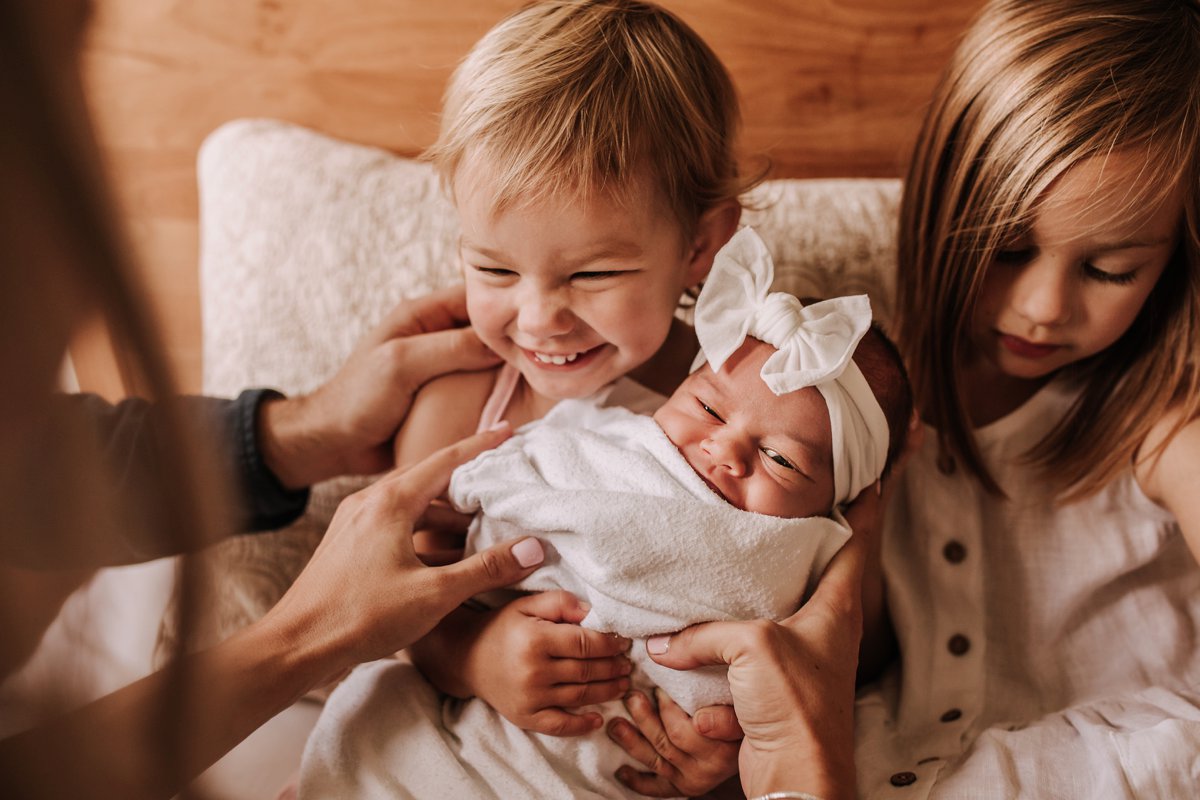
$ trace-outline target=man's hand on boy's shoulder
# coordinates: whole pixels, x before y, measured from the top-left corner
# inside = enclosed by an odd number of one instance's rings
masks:
[[[499,359],[481,343],[466,323],[465,297],[461,285],[402,302],[362,339],[333,378],[309,395],[264,401],[259,417],[259,440],[265,461],[285,486],[296,489],[337,475],[377,473],[393,466],[392,440],[407,415],[417,391],[432,378],[449,372],[479,370],[498,364]]]

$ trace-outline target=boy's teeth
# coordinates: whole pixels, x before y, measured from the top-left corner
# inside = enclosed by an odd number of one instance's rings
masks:
[[[534,355],[541,363],[548,363],[556,365],[561,365],[572,362],[578,358],[579,353],[575,353],[570,355],[553,355],[535,352]]]

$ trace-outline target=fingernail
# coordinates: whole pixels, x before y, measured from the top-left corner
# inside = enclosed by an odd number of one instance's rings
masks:
[[[592,608],[591,604],[585,601],[578,601],[578,605],[579,609],[585,612],[590,612],[591,608]]]
[[[663,635],[649,638],[646,643],[647,652],[652,655],[661,655],[667,653],[669,648],[669,636]]]
[[[511,428],[511,423],[507,420],[501,420],[489,427],[488,432],[497,432]]]
[[[877,496],[881,496],[882,488],[881,481],[877,481],[875,484],[875,492]]]
[[[706,734],[712,731],[712,713],[706,709],[699,709],[695,715],[694,720],[697,730],[702,734]]]
[[[516,559],[519,565],[525,568],[537,565],[542,563],[544,559],[544,552],[541,544],[538,539],[531,537],[522,540],[514,545],[511,552]]]

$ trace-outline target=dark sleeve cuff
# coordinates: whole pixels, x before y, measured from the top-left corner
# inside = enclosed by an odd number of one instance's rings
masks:
[[[235,458],[239,472],[246,515],[243,523],[248,531],[262,531],[282,527],[296,520],[305,510],[310,494],[310,489],[291,490],[284,487],[266,465],[258,444],[257,423],[259,406],[265,400],[271,398],[284,398],[283,394],[275,390],[262,388],[243,391],[232,403],[228,409]]]

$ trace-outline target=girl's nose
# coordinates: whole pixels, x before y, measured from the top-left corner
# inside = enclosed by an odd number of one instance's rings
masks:
[[[747,460],[745,456],[745,450],[735,438],[724,431],[720,431],[701,442],[700,449],[708,458],[712,465],[729,473],[734,477],[744,477],[748,471]]]
[[[540,290],[534,290],[527,293],[521,299],[517,322],[519,330],[532,339],[545,340],[568,333],[572,330],[572,316],[568,305],[558,293]]]
[[[1043,256],[1029,262],[1013,284],[1013,307],[1022,317],[1033,324],[1044,327],[1055,327],[1067,321],[1070,314],[1071,301],[1070,272],[1064,265],[1055,263]]]

